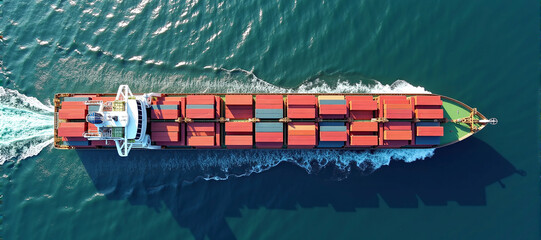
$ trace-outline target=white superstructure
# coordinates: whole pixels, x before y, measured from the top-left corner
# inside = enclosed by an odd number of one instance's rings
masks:
[[[114,141],[119,155],[123,157],[127,156],[130,150],[133,148],[156,149],[160,146],[152,146],[150,136],[146,134],[147,120],[146,108],[150,108],[151,98],[154,96],[159,96],[159,94],[150,93],[141,95],[133,95],[131,91],[127,85],[121,85],[118,90],[115,100],[111,102],[95,101],[86,101],[87,105],[99,106],[99,110],[87,115],[86,119],[89,124],[93,124],[97,127],[97,131],[88,131],[83,136],[89,140],[97,140]]]

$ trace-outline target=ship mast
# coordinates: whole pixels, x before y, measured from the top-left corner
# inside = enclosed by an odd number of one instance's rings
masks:
[[[461,118],[460,119],[452,120],[452,122],[458,124],[463,123],[469,125],[470,129],[470,133],[471,131],[473,133],[478,131],[479,127],[474,124],[480,124],[484,125],[488,124],[495,125],[499,122],[496,118],[486,119],[476,119],[475,117],[478,113],[476,108],[473,108],[470,113],[471,114],[467,117]]]

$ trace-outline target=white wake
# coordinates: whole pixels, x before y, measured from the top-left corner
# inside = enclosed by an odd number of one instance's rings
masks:
[[[42,149],[53,143],[53,107],[45,105],[35,98],[26,96],[15,90],[6,89],[0,86],[0,165],[7,161],[19,161],[26,158],[37,155]]]

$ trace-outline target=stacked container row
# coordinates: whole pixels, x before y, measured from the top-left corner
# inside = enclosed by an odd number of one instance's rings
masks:
[[[292,122],[288,124],[288,148],[313,148],[316,144],[316,139],[317,127],[315,123],[309,122]]]
[[[225,122],[225,145],[229,148],[252,148],[253,144],[253,122]]]
[[[220,124],[211,122],[193,122],[186,124],[187,132],[187,137],[186,135],[187,142],[185,143],[189,146],[192,146],[200,148],[220,148]]]
[[[58,117],[61,119],[72,120],[76,120],[85,119],[88,112],[88,106],[84,103],[92,98],[88,97],[65,97],[61,105],[61,109],[58,112]]]
[[[151,134],[151,138],[153,142],[157,145],[174,146],[185,146],[185,124],[181,124],[176,122],[151,122],[150,126]]]
[[[281,148],[283,145],[283,123],[277,122],[259,122],[255,124],[255,140],[257,148]]]
[[[349,124],[349,135],[350,137],[348,146],[355,147],[369,147],[378,145],[378,122],[353,122]]]
[[[319,142],[318,147],[323,148],[331,147],[336,148],[344,146],[347,139],[347,129],[344,122],[319,122]]]
[[[231,119],[248,119],[253,117],[253,99],[252,95],[225,95],[225,117]]]
[[[319,114],[321,118],[326,119],[344,119],[347,113],[347,107],[345,98],[341,95],[323,95],[319,96],[318,95]]]
[[[287,116],[292,119],[314,119],[316,116],[316,97],[313,95],[287,95]]]
[[[186,99],[183,97],[161,97],[153,101],[151,107],[150,111],[150,115],[151,119],[162,120],[172,120],[177,119],[180,117],[184,117],[184,108]]]
[[[411,98],[414,103],[415,109],[415,114],[417,119],[443,119],[443,109],[441,109],[442,105],[441,96],[416,96]]]
[[[282,95],[256,95],[255,112],[255,117],[262,119],[278,119],[283,118],[283,110],[284,104]]]
[[[349,108],[349,117],[355,120],[369,120],[375,116],[375,112],[378,108],[377,103],[372,96],[346,96],[346,100]]]
[[[220,97],[212,95],[188,95],[186,98],[186,118],[195,119],[212,119],[220,117],[220,111],[222,99]]]

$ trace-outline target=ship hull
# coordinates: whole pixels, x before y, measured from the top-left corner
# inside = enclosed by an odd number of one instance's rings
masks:
[[[457,119],[471,118],[477,120],[486,120],[486,117],[464,103],[448,97],[432,94],[252,94],[187,94],[171,93],[152,96],[150,107],[143,110],[147,116],[145,132],[150,138],[154,149],[175,149],[179,150],[202,149],[334,149],[357,150],[397,148],[434,148],[446,146],[463,140],[484,128],[485,124],[456,122]],[[88,105],[88,101],[115,101],[115,94],[78,93],[74,94],[55,94],[55,115],[54,146],[59,149],[116,149],[115,140],[90,140],[82,135],[93,130],[95,126],[85,120],[86,115],[98,110]]]

